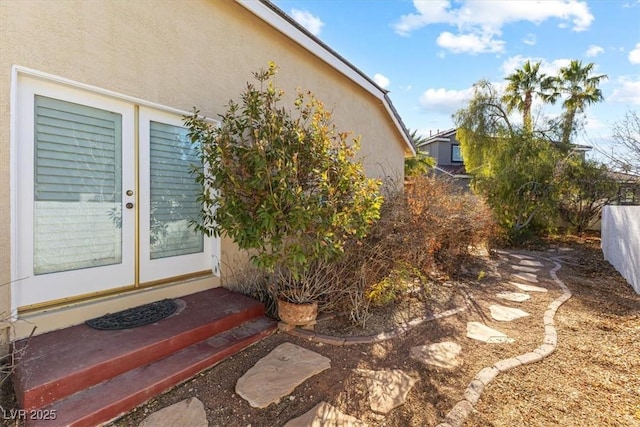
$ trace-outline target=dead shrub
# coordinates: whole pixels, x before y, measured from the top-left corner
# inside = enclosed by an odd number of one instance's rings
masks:
[[[417,241],[421,248],[431,254],[435,263],[439,269],[450,275],[455,276],[458,272],[458,267],[469,258],[473,249],[478,247],[491,245],[497,233],[497,229],[491,212],[481,199],[470,193],[464,192],[449,181],[432,177],[421,176],[417,178],[406,186],[406,201],[410,219],[408,226],[412,235],[419,235],[423,237]]]
[[[390,191],[385,195],[380,218],[366,238],[350,242],[345,249],[345,254],[339,263],[342,276],[340,292],[333,293],[325,303],[325,308],[351,312],[352,319],[358,323],[365,323],[370,306],[393,302],[398,294],[398,276],[404,281],[413,280],[425,287],[427,278],[435,269],[455,277],[460,265],[470,258],[473,248],[491,244],[497,230],[490,211],[479,198],[463,192],[450,182],[432,177],[418,176],[406,184],[404,191]],[[357,305],[353,304],[354,295],[359,296]],[[362,302],[362,295],[368,299],[368,303]]]
[[[480,199],[468,193],[463,193],[452,183],[434,177],[418,176],[406,184],[403,192],[387,185],[379,221],[375,223],[366,238],[350,240],[346,245],[344,254],[339,261],[332,263],[320,263],[307,274],[315,280],[310,284],[316,291],[320,311],[348,313],[354,323],[364,326],[370,315],[370,307],[393,303],[410,284],[422,287],[425,293],[429,292],[427,278],[435,272],[455,277],[460,266],[471,257],[474,248],[490,244],[496,235],[497,230],[490,211]],[[254,267],[248,265],[246,269],[227,276],[226,286],[263,301],[269,314],[275,317],[276,278],[267,276]]]

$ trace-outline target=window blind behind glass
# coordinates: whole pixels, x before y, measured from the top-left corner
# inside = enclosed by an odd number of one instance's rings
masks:
[[[151,202],[150,211],[151,232],[150,239],[152,259],[203,252],[204,240],[202,234],[194,232],[189,226],[190,220],[197,220],[201,205],[196,201],[201,188],[190,172],[191,165],[200,163],[187,135],[187,129],[162,123],[150,121],[150,173],[151,189],[150,198]]]

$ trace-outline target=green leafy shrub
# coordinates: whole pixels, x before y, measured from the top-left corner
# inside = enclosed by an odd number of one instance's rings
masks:
[[[367,297],[374,306],[383,306],[391,303],[395,301],[404,293],[410,290],[411,287],[418,283],[423,283],[425,280],[424,275],[417,269],[404,263],[401,263],[392,270],[390,274],[379,282],[372,285],[368,290]]]
[[[273,84],[278,68],[271,62],[268,69],[254,73],[257,84],[248,83],[238,102],[229,101],[226,112],[220,116],[220,125],[216,126],[200,117],[197,110],[185,120],[192,142],[198,147],[199,157],[207,171],[194,167],[192,171],[203,189],[198,199],[203,205],[199,222],[193,222],[194,227],[208,235],[226,234],[242,249],[251,250],[253,264],[270,273],[283,268],[296,279],[300,279],[313,262],[339,259],[349,238],[362,238],[378,217],[382,199],[379,193],[380,182],[366,177],[361,163],[355,160],[360,144],[359,138],[349,138],[349,133],[336,131],[331,114],[311,92],[298,91],[292,111],[281,105],[284,93]]]
[[[562,219],[567,222],[572,230],[581,233],[585,231],[599,219],[603,207],[617,196],[617,183],[610,175],[607,166],[591,161],[586,161],[579,158],[570,158],[559,167],[559,177],[556,192],[558,211]]]

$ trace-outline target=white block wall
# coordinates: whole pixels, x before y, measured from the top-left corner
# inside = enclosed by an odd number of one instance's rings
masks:
[[[640,294],[640,206],[614,206],[610,205],[603,208],[602,219],[601,243],[604,256],[631,285],[636,293]]]

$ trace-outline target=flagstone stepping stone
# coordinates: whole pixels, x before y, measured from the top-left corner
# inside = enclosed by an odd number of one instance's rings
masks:
[[[530,295],[522,293],[512,292],[501,292],[496,294],[497,297],[503,299],[515,302],[522,302],[527,300],[531,298]]]
[[[400,406],[404,403],[409,392],[417,380],[404,373],[402,370],[384,370],[378,371],[361,369],[354,370],[361,375],[364,376],[369,390],[369,403],[372,411],[383,414],[387,414],[396,407]]]
[[[463,365],[463,360],[461,356],[462,349],[460,345],[454,342],[440,342],[427,345],[412,347],[410,351],[411,357],[426,364],[448,369],[458,368]]]
[[[492,305],[489,307],[491,315],[494,320],[501,321],[512,321],[524,317],[529,316],[529,314],[525,311],[515,308],[499,305]]]
[[[530,256],[518,254],[510,254],[511,256],[520,260],[529,259],[534,259]]]
[[[470,338],[487,343],[512,343],[516,341],[509,337],[504,333],[489,327],[482,323],[478,322],[467,322],[467,337]]]
[[[208,422],[203,403],[198,399],[194,397],[179,402],[154,412],[143,420],[138,427],[166,427],[181,426],[204,427],[208,427]]]
[[[539,271],[540,269],[527,266],[513,265],[511,265],[511,268],[515,270],[520,272],[535,273]]]
[[[350,415],[345,414],[333,406],[326,402],[323,401],[301,416],[287,422],[283,427],[321,427],[323,426],[366,427],[367,424]]]
[[[519,264],[523,266],[538,267],[543,267],[543,264],[540,262],[535,260],[531,260],[523,259],[525,260],[521,260]]]
[[[510,283],[517,287],[521,290],[529,292],[548,292],[548,289],[541,287],[533,285],[524,284],[513,282]]]
[[[538,280],[536,274],[530,273],[518,273],[511,275],[515,278],[519,280],[535,283],[538,283]]]
[[[235,389],[236,393],[249,402],[252,407],[262,408],[266,407],[292,392],[296,387],[307,379],[330,367],[330,359],[319,354],[291,343],[283,343],[277,347],[260,360],[241,377],[237,381]]]

